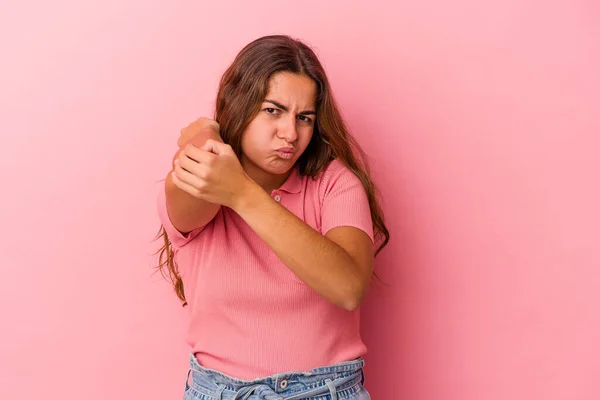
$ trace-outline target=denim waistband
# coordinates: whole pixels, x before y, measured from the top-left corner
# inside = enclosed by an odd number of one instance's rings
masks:
[[[354,360],[317,368],[307,371],[291,371],[253,380],[241,380],[211,369],[201,366],[194,355],[190,353],[190,367],[186,381],[186,390],[190,389],[210,399],[223,400],[246,399],[252,395],[257,395],[258,399],[273,400],[287,400],[302,399],[310,397],[331,396],[326,398],[341,400],[350,397],[360,390],[364,381],[363,371],[364,361],[361,357]]]

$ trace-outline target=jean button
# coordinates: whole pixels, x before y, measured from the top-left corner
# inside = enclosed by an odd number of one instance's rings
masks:
[[[280,383],[280,388],[282,389],[286,389],[288,385],[288,381],[286,380],[282,380]]]

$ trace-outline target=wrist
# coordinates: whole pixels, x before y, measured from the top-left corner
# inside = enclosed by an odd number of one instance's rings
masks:
[[[249,177],[243,186],[242,186],[233,200],[231,207],[237,214],[241,216],[250,210],[256,207],[256,205],[261,203],[268,196],[264,189],[251,179]]]

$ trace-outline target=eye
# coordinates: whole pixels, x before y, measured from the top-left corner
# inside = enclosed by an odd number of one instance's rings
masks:
[[[279,110],[274,108],[266,108],[262,110],[265,111],[270,114],[275,115],[279,112]]]
[[[298,115],[297,118],[304,122],[308,123],[312,123],[312,119],[310,117],[303,115]]]

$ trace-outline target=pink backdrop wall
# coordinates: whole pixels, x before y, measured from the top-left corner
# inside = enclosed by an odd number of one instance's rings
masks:
[[[391,286],[374,286],[364,306],[364,336],[371,350],[367,358],[367,386],[375,399],[447,400],[598,399],[600,368],[600,210],[600,98],[600,8],[595,0],[532,1],[415,0],[396,2],[305,1],[301,2],[159,1],[112,0],[100,2],[61,0],[4,2],[0,5],[0,180],[1,184],[0,399],[181,399],[188,352],[183,340],[184,314],[168,285],[151,272],[158,220],[154,208],[157,181],[165,176],[180,128],[198,116],[210,114],[218,78],[240,48],[255,37],[272,33],[289,33],[313,44],[325,65],[352,130],[373,158],[373,171],[383,193],[392,241],[377,263],[380,276]]]

